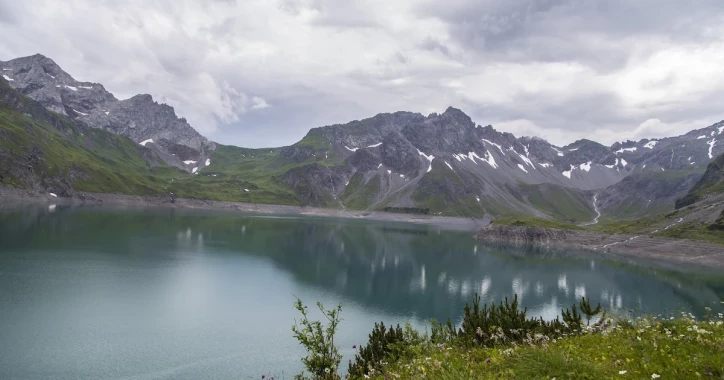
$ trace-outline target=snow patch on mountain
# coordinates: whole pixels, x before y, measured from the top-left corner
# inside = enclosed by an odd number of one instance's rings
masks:
[[[475,162],[475,158],[476,158],[481,161],[485,161],[474,152],[470,152],[468,153],[468,157],[472,162],[477,164],[477,162]]]
[[[75,109],[72,109],[74,112],[83,116],[87,116],[89,114],[81,112]]]
[[[487,151],[485,157],[484,161],[488,163],[492,168],[497,169],[498,167],[498,165],[493,156],[489,151]]]
[[[154,143],[153,139],[149,139],[145,140],[139,143],[139,145],[146,146],[147,143]]]
[[[655,141],[651,141],[644,145],[644,148],[653,149],[654,147],[658,142],[658,141],[653,140]]]
[[[205,166],[209,166],[211,162],[210,158],[207,158],[206,163],[205,161]]]
[[[528,165],[534,168],[536,168],[535,167],[532,161],[527,157],[522,155],[516,151],[512,148],[509,148],[508,150],[513,152],[514,153],[524,162]]]
[[[420,155],[426,158],[429,162],[429,166],[427,170],[427,172],[430,172],[432,169],[432,161],[433,161],[435,157],[432,155],[427,155],[418,149],[417,152],[418,150],[419,155]]]
[[[709,148],[708,155],[711,160],[713,157],[713,148],[716,143],[716,139],[712,139],[709,143],[708,141]]]
[[[489,144],[490,144],[498,148],[501,153],[501,154],[505,155],[505,154],[501,146],[501,145],[494,143],[486,139],[482,139],[483,142]]]
[[[450,164],[446,161],[443,162],[450,168],[450,170],[454,171],[454,170]]]
[[[354,152],[358,150],[360,148],[351,148],[345,145],[344,147],[350,151]]]
[[[73,86],[65,85],[63,86],[73,91],[77,91],[77,88]]]
[[[196,164],[197,162],[198,161],[190,160],[186,160],[188,161],[183,161],[185,165]]]
[[[566,171],[562,172],[562,175],[570,179],[571,179],[571,175],[574,168],[573,164],[572,166],[571,164],[571,169],[568,171]]]
[[[629,148],[622,148],[614,153],[619,154],[626,152],[634,152],[638,149],[636,147],[633,147]]]
[[[367,148],[372,148],[377,147],[383,144],[382,143],[382,142],[379,143],[367,146],[369,147]]]
[[[15,80],[11,78],[6,75],[3,74],[3,78],[7,81],[13,81]]]
[[[587,162],[589,163],[584,163],[580,164],[579,168],[582,170],[586,170],[584,171],[588,172],[590,171],[592,162]]]
[[[526,173],[528,173],[528,172],[522,164],[517,164],[517,165],[520,169]]]

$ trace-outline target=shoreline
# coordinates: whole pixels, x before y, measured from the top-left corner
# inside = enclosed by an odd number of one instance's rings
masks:
[[[472,232],[475,239],[488,243],[529,246],[552,250],[561,249],[574,249],[586,251],[602,257],[608,256],[616,260],[652,260],[671,268],[677,268],[677,265],[694,266],[716,270],[724,270],[724,246],[690,240],[656,237],[647,234],[637,235],[613,234],[591,231],[565,230],[554,230],[532,227],[491,226],[491,218],[473,218],[393,213],[374,211],[346,210],[303,206],[259,204],[225,201],[215,201],[181,198],[138,196],[119,194],[78,192],[69,197],[54,197],[48,193],[0,186],[0,203],[15,202],[35,202],[47,204],[77,204],[149,207],[162,207],[195,210],[212,210],[262,214],[277,214],[324,217],[374,221],[408,223],[433,226],[447,229]],[[554,238],[531,240],[522,230],[563,231]],[[498,231],[492,236],[484,237],[486,231]]]
[[[17,189],[0,186],[0,203],[11,202],[38,202],[60,204],[81,204],[100,205],[105,204],[117,206],[140,206],[163,207],[183,209],[230,211],[263,214],[278,214],[340,218],[359,220],[368,220],[386,222],[397,222],[436,226],[441,228],[466,231],[474,233],[491,223],[489,218],[473,218],[394,213],[375,211],[348,210],[303,206],[261,204],[226,201],[216,201],[182,198],[138,196],[119,194],[77,192],[71,197],[54,197],[48,193]]]
[[[591,252],[601,257],[610,257],[616,260],[642,260],[651,261],[671,269],[682,269],[686,266],[710,270],[724,270],[724,246],[699,241],[661,237],[655,237],[649,234],[634,235],[630,234],[612,234],[593,231],[563,230],[535,227],[494,226],[481,229],[475,236],[477,240],[489,243],[528,246],[552,250],[569,248]]]

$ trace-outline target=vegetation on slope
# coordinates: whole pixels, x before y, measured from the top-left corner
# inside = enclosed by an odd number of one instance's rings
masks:
[[[349,362],[348,377],[354,379],[417,379],[421,378],[444,379],[540,378],[544,379],[561,378],[590,379],[627,377],[636,378],[724,378],[724,356],[720,355],[724,347],[724,316],[720,313],[712,316],[710,307],[704,320],[696,321],[692,314],[682,313],[677,317],[648,316],[634,320],[607,317],[598,305],[595,309],[584,297],[578,305],[562,311],[562,318],[551,321],[526,317],[526,311],[518,308],[516,296],[512,302],[480,306],[477,294],[471,306],[466,304],[460,328],[454,328],[450,322],[443,326],[432,320],[431,330],[421,333],[409,327],[386,328],[384,324],[375,324],[367,344],[358,348],[354,361]],[[340,357],[333,343],[341,308],[326,311],[318,305],[330,321],[325,330],[319,321],[309,322],[303,311],[303,326],[312,326],[302,337],[294,327],[295,335],[308,351],[308,355],[302,360],[314,379],[341,379],[339,368]],[[297,310],[304,311],[300,300],[296,302]],[[305,378],[303,373],[296,378]]]
[[[693,204],[703,199],[709,194],[717,194],[724,193],[724,154],[722,154],[717,157],[709,164],[705,173],[701,179],[694,185],[687,195],[676,201],[676,209]]]
[[[35,102],[18,94],[3,82],[0,87],[0,155],[3,164],[0,168],[0,180],[4,184],[22,188],[36,186],[53,190],[63,196],[73,188],[84,191],[101,192],[118,192],[143,195],[157,195],[165,192],[166,181],[162,178],[178,174],[178,170],[161,164],[159,159],[149,150],[124,137],[76,123],[68,118],[48,111]]]
[[[505,217],[496,219],[492,223],[493,225],[502,226],[527,227],[536,227],[556,229],[580,229],[582,228],[574,224],[539,218],[529,217]]]

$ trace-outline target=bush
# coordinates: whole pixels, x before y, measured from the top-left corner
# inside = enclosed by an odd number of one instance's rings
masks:
[[[396,345],[404,341],[403,332],[399,325],[395,328],[387,329],[382,321],[378,325],[377,322],[369,336],[368,344],[360,347],[358,352],[355,356],[354,363],[349,361],[349,374],[352,376],[363,376],[380,370],[385,359],[392,360],[397,359],[392,355],[393,349]]]
[[[295,338],[304,346],[307,351],[307,356],[301,359],[306,368],[311,374],[313,379],[328,380],[334,380],[341,379],[338,373],[339,365],[342,358],[338,348],[334,344],[334,337],[339,323],[341,319],[339,315],[342,307],[339,304],[336,309],[325,310],[321,302],[317,302],[317,306],[328,321],[326,328],[323,328],[321,321],[309,321],[307,313],[307,307],[303,305],[302,300],[298,299],[295,303],[295,308],[302,314],[302,318],[299,324],[296,323],[291,327]],[[297,379],[306,379],[303,373],[294,377]]]

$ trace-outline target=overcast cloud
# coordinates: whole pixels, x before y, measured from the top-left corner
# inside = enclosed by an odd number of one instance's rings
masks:
[[[448,0],[444,1],[378,0],[153,0],[123,1],[107,0],[0,0],[0,61],[40,53],[51,58],[77,79],[102,83],[120,99],[139,93],[151,93],[157,101],[170,104],[202,134],[221,143],[253,147],[288,145],[298,140],[312,127],[361,119],[378,113],[405,110],[424,113],[440,112],[450,105],[460,108],[480,124],[521,135],[538,135],[560,145],[585,137],[609,144],[619,140],[674,135],[724,119],[724,1],[625,0]]]

